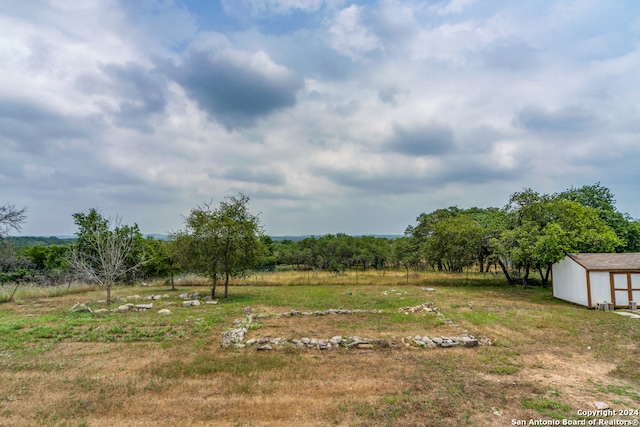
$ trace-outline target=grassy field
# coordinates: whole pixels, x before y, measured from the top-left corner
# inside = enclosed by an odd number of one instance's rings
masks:
[[[560,419],[586,420],[578,411],[595,410],[594,401],[606,402],[615,410],[640,410],[640,322],[610,313],[589,310],[553,299],[549,290],[508,286],[501,278],[488,275],[409,274],[402,272],[363,272],[340,275],[317,272],[262,273],[237,281],[230,288],[230,298],[213,305],[182,307],[179,293],[198,291],[205,296],[211,291],[194,277],[180,280],[177,292],[160,283],[145,287],[116,287],[112,297],[141,296],[133,303],[148,303],[146,296],[169,295],[154,302],[153,310],[134,312],[72,313],[70,309],[77,302],[87,303],[92,309],[117,308],[123,301],[107,306],[103,289],[72,287],[72,293],[50,290],[19,289],[12,301],[0,304],[0,426],[58,425],[65,426],[209,426],[372,426],[443,426],[458,425],[499,426],[514,425],[514,420]],[[344,315],[260,318],[246,338],[277,337],[285,338],[355,336],[396,340],[417,335],[458,336],[464,333],[489,339],[492,344],[471,348],[399,348],[303,350],[292,348],[259,352],[255,347],[221,349],[221,334],[242,317],[246,306],[255,314],[277,314],[293,310],[312,311],[339,308],[383,311]],[[418,305],[432,301],[443,316],[422,312],[406,314],[398,309]],[[172,310],[170,316],[156,313],[162,307]],[[636,419],[640,416],[617,416],[604,419]]]

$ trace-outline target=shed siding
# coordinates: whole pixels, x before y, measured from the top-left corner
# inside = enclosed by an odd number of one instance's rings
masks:
[[[594,272],[590,272],[590,281],[591,297],[592,305],[596,306],[595,305],[600,302],[612,302],[611,290],[610,283],[610,277],[609,272]]]
[[[586,270],[581,266],[571,259],[567,257],[553,265],[553,295],[557,298],[587,306],[589,305],[587,290],[586,275]]]

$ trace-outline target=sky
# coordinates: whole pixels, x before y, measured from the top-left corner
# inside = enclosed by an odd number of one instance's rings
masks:
[[[184,219],[192,209],[241,193],[250,197],[249,210],[259,214],[266,233],[271,235],[346,234],[402,234],[420,213],[448,207],[503,207],[512,193],[527,188],[549,194],[598,182],[615,193],[618,210],[640,218],[640,3],[635,0],[521,0],[513,2],[498,0],[77,0],[0,0],[0,204],[26,208],[27,217],[18,235],[70,235],[77,231],[71,214],[96,208],[106,217],[121,217],[124,224],[137,223],[143,233],[168,233],[184,228]]]

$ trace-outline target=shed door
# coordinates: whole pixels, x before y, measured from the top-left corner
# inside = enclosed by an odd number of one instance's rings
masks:
[[[636,273],[610,273],[610,279],[612,295],[612,301],[616,307],[629,307],[629,301],[633,301],[640,302],[640,274]]]

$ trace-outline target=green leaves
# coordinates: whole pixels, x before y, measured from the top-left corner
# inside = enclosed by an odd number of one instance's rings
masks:
[[[249,198],[242,194],[225,198],[216,209],[209,203],[193,209],[190,214],[185,220],[185,229],[174,234],[174,243],[179,260],[187,268],[206,273],[213,277],[212,297],[215,296],[215,288],[218,275],[225,274],[225,298],[227,294],[228,277],[239,274],[249,267],[253,266],[262,256],[267,254],[267,249],[262,238],[262,229],[258,216],[251,213],[248,208]]]

